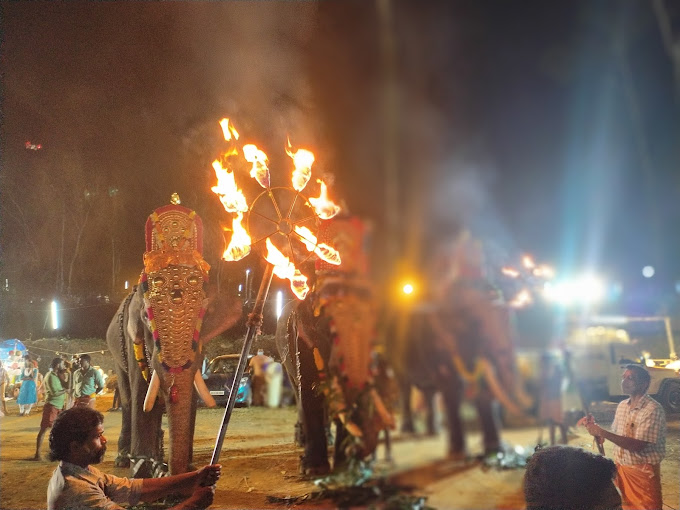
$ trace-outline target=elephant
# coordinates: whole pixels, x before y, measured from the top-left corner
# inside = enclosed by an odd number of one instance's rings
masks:
[[[394,425],[394,420],[377,389],[371,374],[372,343],[375,315],[366,289],[355,288],[343,282],[328,285],[311,294],[303,301],[289,303],[283,310],[277,325],[276,340],[278,350],[295,393],[298,412],[296,440],[305,448],[300,465],[301,473],[310,476],[324,475],[332,470],[327,456],[331,421],[335,426],[333,472],[342,470],[351,458],[363,459],[373,454],[377,446],[380,431]]]
[[[344,216],[323,222],[318,238],[338,248],[343,261],[339,267],[318,260],[315,265],[313,289],[304,300],[291,302],[284,309],[277,324],[276,341],[280,356],[295,393],[298,415],[296,439],[304,448],[299,471],[312,476],[327,474],[331,469],[328,457],[330,425],[335,424],[335,435],[332,469],[340,472],[353,459],[363,459],[375,452],[380,431],[394,425],[394,420],[380,393],[380,377],[373,377],[372,368],[376,313],[376,301],[372,283],[369,278],[366,246],[371,227],[356,217]]]
[[[161,423],[163,412],[167,412],[169,429],[169,470],[171,474],[187,472],[191,461],[196,409],[194,387],[207,406],[216,405],[198,370],[203,359],[202,348],[205,343],[237,322],[241,315],[241,303],[234,298],[223,296],[207,298],[204,289],[208,268],[200,253],[202,228],[199,217],[192,211],[177,204],[155,210],[147,222],[147,250],[144,257],[145,267],[139,283],[120,305],[107,330],[107,343],[114,361],[122,404],[122,424],[116,466],[128,466],[132,460],[132,477],[150,477],[164,457]]]
[[[459,259],[454,275],[431,299],[398,309],[390,321],[389,333],[386,337],[386,352],[395,371],[402,393],[402,432],[413,432],[414,428],[409,396],[412,384],[422,390],[427,409],[426,424],[428,434],[436,434],[433,406],[433,395],[441,391],[448,427],[448,453],[451,458],[463,458],[466,452],[460,408],[464,398],[474,401],[482,431],[484,451],[488,454],[500,451],[499,417],[497,402],[513,415],[524,415],[533,402],[524,392],[516,367],[512,311],[500,292],[489,284],[479,269],[480,265],[474,258],[478,256],[464,238],[457,254],[463,261]]]

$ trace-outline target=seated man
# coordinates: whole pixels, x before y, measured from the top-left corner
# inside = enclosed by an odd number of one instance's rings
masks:
[[[220,477],[221,465],[206,466],[197,471],[160,478],[136,479],[123,478],[103,473],[89,464],[101,463],[105,453],[107,441],[103,433],[103,414],[89,407],[77,406],[58,414],[49,437],[50,459],[61,461],[53,474],[48,486],[47,497],[48,510],[83,509],[96,509],[115,510],[124,508],[119,504],[135,505],[140,501],[150,502],[172,494],[189,494],[188,498],[170,509],[205,509],[212,503],[215,484]]]
[[[553,446],[536,451],[527,465],[524,481],[524,494],[528,510],[612,510],[621,508],[621,498],[613,482],[616,472],[616,465],[609,459],[578,448],[563,446]]]

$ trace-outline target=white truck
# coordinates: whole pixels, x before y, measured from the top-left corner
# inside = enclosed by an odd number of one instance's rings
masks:
[[[599,401],[603,400],[618,401],[625,397],[621,390],[621,377],[624,367],[630,363],[644,363],[652,377],[648,393],[664,406],[668,413],[680,413],[680,363],[675,349],[670,317],[644,317],[592,316],[586,318],[582,318],[572,327],[571,332],[566,341],[572,375],[579,386],[585,399],[589,401]],[[629,331],[644,324],[656,328],[657,336],[664,336],[668,349],[667,357],[653,358],[643,344],[632,338]]]

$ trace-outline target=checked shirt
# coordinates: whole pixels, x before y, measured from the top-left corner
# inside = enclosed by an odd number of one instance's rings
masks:
[[[651,443],[639,452],[632,452],[617,446],[614,447],[614,459],[617,464],[625,465],[648,464],[660,464],[665,455],[666,429],[666,418],[662,406],[648,395],[644,395],[635,407],[631,407],[630,398],[623,401],[617,407],[615,418],[612,424],[612,431],[618,435],[630,437]]]

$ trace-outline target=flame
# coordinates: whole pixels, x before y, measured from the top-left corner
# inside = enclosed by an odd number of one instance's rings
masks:
[[[546,265],[542,265],[533,269],[532,274],[537,277],[546,279],[550,279],[554,278],[555,274],[554,269],[551,267]]]
[[[316,198],[310,197],[309,201],[312,205],[320,218],[325,220],[330,219],[336,215],[337,215],[341,208],[328,199],[327,190],[327,185],[320,179],[316,179],[320,184],[320,196]]]
[[[318,243],[315,235],[306,227],[295,226],[294,228],[295,232],[299,235],[302,241],[305,245],[308,251],[312,251],[320,258],[326,262],[333,265],[340,265],[341,261],[339,252],[330,246],[324,243]]]
[[[261,186],[266,189],[270,187],[270,176],[267,164],[268,159],[267,155],[253,144],[248,144],[243,146],[243,154],[245,159],[253,165],[249,175],[256,179]]]
[[[309,290],[307,283],[307,277],[300,272],[289,259],[280,252],[274,245],[268,237],[266,241],[267,252],[264,259],[274,266],[273,273],[280,278],[290,280],[291,284],[291,290],[300,300],[304,300]]]
[[[532,301],[531,293],[527,289],[523,289],[519,292],[518,292],[508,304],[512,307],[517,308],[522,308],[527,305],[531,303]]]
[[[295,168],[292,175],[292,183],[295,190],[299,192],[303,190],[311,177],[311,167],[315,159],[314,155],[311,151],[304,149],[300,149],[294,153],[289,148],[293,148],[288,140],[288,149],[287,147],[286,152],[293,160]]]
[[[237,261],[242,259],[250,253],[251,249],[251,239],[247,232],[244,228],[241,223],[243,216],[242,212],[238,212],[232,222],[232,231],[233,233],[229,244],[222,255],[223,260],[228,261]]]
[[[518,278],[520,273],[515,269],[513,268],[507,267],[503,267],[501,270],[503,274],[511,278]]]
[[[220,125],[223,131],[225,141],[231,141],[233,137],[233,139],[238,141],[239,135],[234,126],[229,124],[229,118],[224,118],[220,121]]]
[[[531,269],[535,268],[535,264],[531,256],[525,254],[522,258],[523,264],[526,269]]]
[[[212,165],[215,171],[219,183],[211,188],[214,193],[218,194],[224,207],[227,212],[235,213],[248,211],[248,207],[246,199],[243,193],[236,185],[233,172],[223,168],[220,162],[216,160]]]

